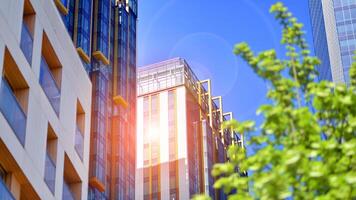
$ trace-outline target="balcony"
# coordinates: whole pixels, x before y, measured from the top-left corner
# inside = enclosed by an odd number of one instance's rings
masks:
[[[75,139],[75,149],[79,156],[81,160],[83,160],[83,156],[84,144],[84,139],[83,135],[78,127],[79,126],[76,126]]]
[[[21,39],[20,43],[20,47],[28,62],[31,66],[32,60],[33,42],[33,39],[31,34],[26,24],[24,23],[22,23]]]
[[[62,200],[75,200],[74,195],[73,196],[72,192],[69,187],[65,180],[63,182],[63,189]]]
[[[56,83],[56,82],[51,72],[45,59],[42,56],[41,60],[40,71],[40,84],[42,87],[53,108],[57,115],[58,116],[59,116],[60,104],[60,98],[61,92],[59,88]]]
[[[26,126],[27,119],[25,114],[15,96],[10,86],[7,81],[3,78],[0,80],[2,80],[0,90],[0,109],[10,126],[13,130],[22,145],[24,145],[25,142]]]
[[[44,179],[51,192],[54,194],[55,190],[55,186],[56,168],[55,163],[51,158],[48,153],[46,153],[45,168],[45,175]]]
[[[0,179],[0,199],[3,200],[15,200],[15,199],[11,193],[8,189],[6,185],[4,183],[2,179]]]

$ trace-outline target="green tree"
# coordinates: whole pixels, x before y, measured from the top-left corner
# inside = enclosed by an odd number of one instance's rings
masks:
[[[230,200],[239,199],[259,199],[263,200],[292,198],[297,199],[356,199],[356,66],[355,62],[350,70],[350,85],[332,83],[327,81],[315,82],[316,74],[315,66],[321,63],[317,58],[311,56],[304,38],[303,25],[297,21],[282,3],[277,3],[271,6],[270,11],[282,27],[282,36],[281,43],[286,47],[285,56],[279,58],[274,49],[255,54],[245,42],[235,45],[234,53],[244,59],[259,77],[265,80],[270,86],[267,96],[271,103],[260,107],[257,111],[258,116],[262,114],[264,121],[258,128],[253,121],[241,122],[233,121],[223,124],[225,128],[230,127],[242,134],[248,134],[252,131],[257,131],[259,135],[251,137],[249,144],[259,147],[253,156],[246,156],[245,150],[236,146],[231,146],[228,151],[230,161],[222,164],[216,164],[212,172],[213,177],[221,177],[214,184],[215,188],[224,190]],[[248,177],[244,177],[235,171],[236,166],[243,171],[251,172]],[[204,196],[196,196],[195,199],[210,199]],[[237,190],[237,194],[230,194],[232,190]]]

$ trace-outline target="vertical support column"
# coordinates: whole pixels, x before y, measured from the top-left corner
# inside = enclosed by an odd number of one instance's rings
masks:
[[[218,112],[219,114],[219,120],[221,124],[223,121],[223,110],[222,97],[220,96],[216,96],[218,97],[213,97],[212,99],[213,101],[218,100],[219,107],[218,108],[216,111],[212,111],[214,112]],[[224,131],[221,127],[220,125],[219,130],[220,133],[222,138],[224,138]],[[226,143],[224,142],[226,141],[222,140],[224,144]]]

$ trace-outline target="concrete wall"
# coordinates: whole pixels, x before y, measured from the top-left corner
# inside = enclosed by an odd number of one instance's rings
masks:
[[[16,63],[29,88],[26,136],[25,144],[23,147],[0,111],[0,139],[4,144],[15,160],[20,170],[18,173],[22,174],[29,183],[39,198],[48,200],[53,199],[62,199],[62,189],[64,169],[64,155],[67,154],[69,159],[81,181],[81,199],[87,199],[89,152],[90,124],[91,102],[91,83],[78,56],[57,10],[52,0],[29,0],[35,12],[34,44],[32,60],[32,63],[28,63],[20,47],[24,0],[1,0],[0,9],[0,76],[2,74],[5,47],[6,47]],[[61,98],[59,118],[55,113],[39,82],[41,51],[43,31],[45,32],[62,66]],[[44,181],[45,160],[47,137],[47,125],[50,124],[58,138],[56,165],[56,183],[54,196]],[[77,99],[82,106],[85,113],[84,148],[84,156],[82,161],[74,149],[75,140]],[[21,200],[26,197],[20,196]]]

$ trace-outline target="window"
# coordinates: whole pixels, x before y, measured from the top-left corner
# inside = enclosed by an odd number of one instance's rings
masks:
[[[350,20],[351,18],[351,14],[349,9],[345,9],[347,10],[344,10],[344,16],[345,20]]]
[[[353,9],[352,7],[351,12],[352,19],[356,19],[356,10],[354,7]]]
[[[64,163],[64,172],[63,187],[62,200],[72,200],[81,199],[82,193],[81,195],[82,187],[82,182],[79,176],[69,158],[67,154],[65,154]]]
[[[25,0],[24,5],[23,23],[22,24],[21,36],[20,47],[25,57],[30,65],[32,64],[32,57],[33,45],[33,41],[35,22],[35,13],[33,8],[29,0]]]
[[[53,194],[55,193],[55,188],[56,172],[56,168],[57,148],[57,143],[58,139],[52,127],[48,123],[47,134],[47,144],[46,148],[45,165],[45,174],[44,179],[48,187]]]
[[[75,147],[76,151],[81,159],[82,160],[83,160],[84,142],[85,121],[85,114],[83,109],[79,101],[77,99],[77,111],[76,122],[75,141]]]
[[[343,20],[343,14],[342,10],[337,11],[335,12],[336,22],[344,21]]]
[[[0,110],[9,124],[12,129],[22,145],[26,144],[25,143],[26,126],[27,118],[29,88],[25,80],[7,48],[5,49],[3,76],[1,77],[0,90]]]
[[[57,116],[59,116],[60,108],[61,85],[62,73],[62,67],[54,51],[46,34],[44,32],[43,37],[42,50],[42,54],[40,66],[40,76],[39,81],[47,97]]]
[[[4,168],[0,165],[0,179],[4,181],[5,181],[6,176],[6,172]]]
[[[62,200],[75,200],[74,195],[71,190],[70,187],[70,186],[64,178],[63,183],[63,189],[62,196]]]
[[[4,170],[0,164],[0,199],[3,200],[15,200],[15,199],[9,190],[7,185],[6,184],[6,178],[7,172],[6,174],[5,168]]]

